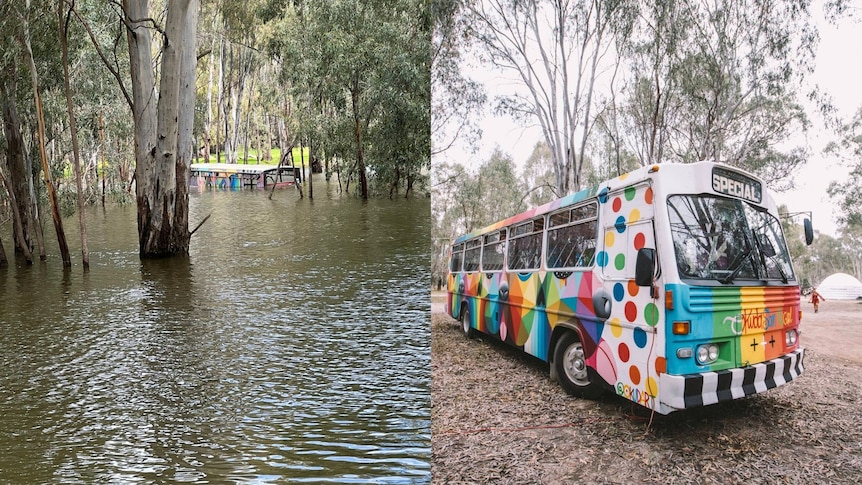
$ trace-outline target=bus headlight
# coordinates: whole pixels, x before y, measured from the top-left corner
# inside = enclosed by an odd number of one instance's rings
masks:
[[[696,359],[699,365],[706,365],[714,362],[718,359],[719,353],[719,348],[717,344],[704,344],[698,346],[696,350]]]
[[[792,329],[785,332],[785,334],[786,346],[790,347],[796,344],[798,340],[798,334],[796,330]]]

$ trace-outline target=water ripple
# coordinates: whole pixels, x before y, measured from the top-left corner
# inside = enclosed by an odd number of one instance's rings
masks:
[[[351,199],[319,201],[298,211],[296,199],[284,208],[256,193],[204,193],[193,199],[192,220],[212,211],[213,217],[195,238],[189,262],[140,262],[125,237],[134,233],[134,216],[124,209],[89,215],[93,269],[87,276],[21,269],[0,276],[0,363],[6,371],[0,374],[0,481],[87,483],[213,482],[410,483],[430,481],[430,378],[428,201],[400,202],[381,201],[365,204]],[[111,240],[111,228],[124,239]]]

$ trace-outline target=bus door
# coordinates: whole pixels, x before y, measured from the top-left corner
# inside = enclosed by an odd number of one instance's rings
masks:
[[[602,231],[600,237],[602,250],[598,253],[596,263],[603,281],[604,296],[610,304],[609,316],[602,330],[594,367],[605,381],[613,386],[617,394],[648,407],[654,407],[654,399],[658,392],[658,375],[665,371],[664,336],[662,331],[663,311],[663,295],[656,289],[662,287],[661,281],[655,281],[652,287],[638,286],[635,281],[635,266],[639,249],[656,247],[654,225],[653,189],[649,180],[611,192],[600,191]]]

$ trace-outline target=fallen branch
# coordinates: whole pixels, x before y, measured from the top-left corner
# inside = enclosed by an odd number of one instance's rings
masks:
[[[211,216],[212,214],[212,212],[209,214],[199,223],[197,225],[190,233],[190,236],[194,234]]]

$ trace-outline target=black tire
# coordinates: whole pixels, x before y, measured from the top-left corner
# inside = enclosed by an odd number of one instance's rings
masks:
[[[464,307],[461,313],[461,317],[460,321],[462,334],[468,339],[474,338],[475,333],[474,329],[470,325],[471,320],[469,307],[465,304],[462,304]]]
[[[576,333],[567,331],[559,340],[555,348],[554,359],[554,364],[558,380],[562,388],[569,394],[580,398],[591,399],[596,399],[602,395],[603,390],[597,382],[599,378],[593,369],[586,365],[583,346]]]

